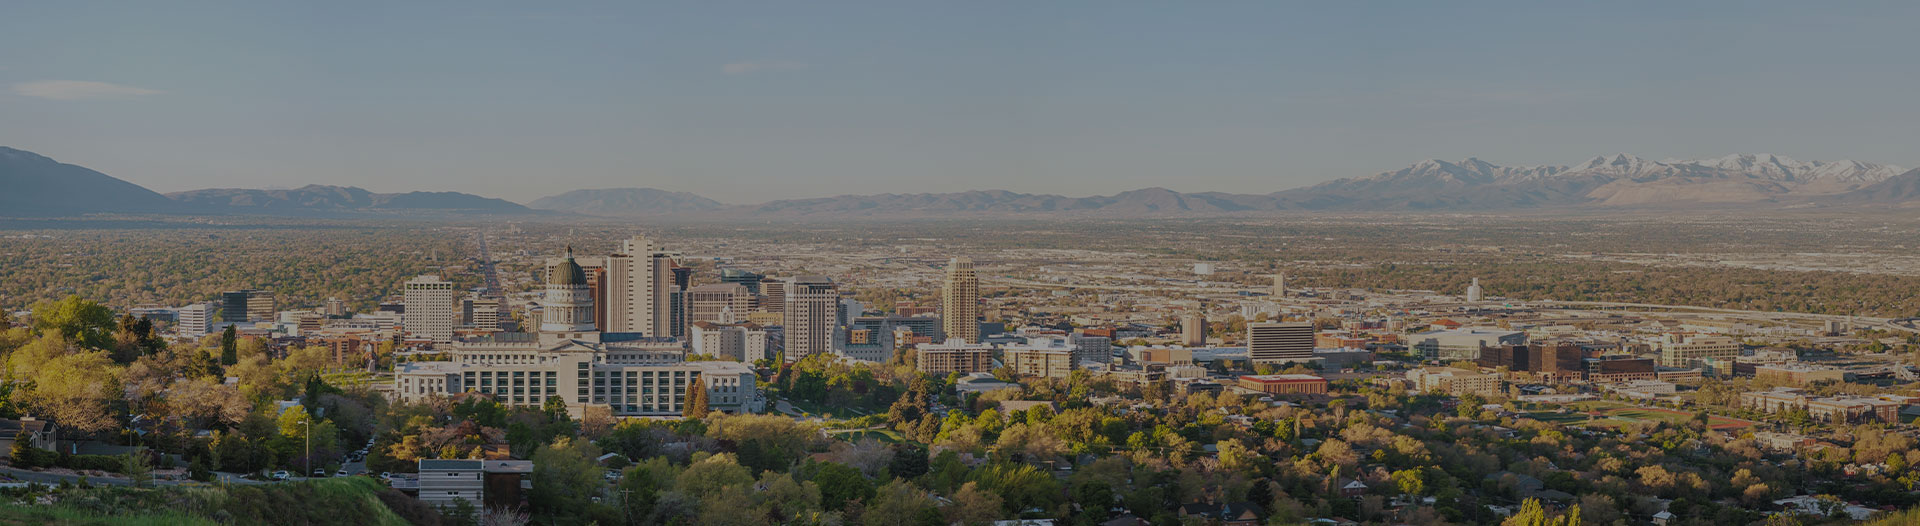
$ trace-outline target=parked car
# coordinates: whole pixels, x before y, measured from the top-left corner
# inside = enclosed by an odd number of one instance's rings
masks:
[[[327,472],[323,469],[314,469],[311,477],[322,478],[327,477]]]
[[[339,477],[344,477],[349,476],[349,472],[344,469],[340,469],[335,472],[334,476]]]
[[[286,471],[282,470],[283,471],[276,471],[272,473],[271,478],[275,480],[286,480],[290,478],[290,473]]]
[[[380,472],[379,477],[383,480],[390,480],[392,477],[390,472]]]

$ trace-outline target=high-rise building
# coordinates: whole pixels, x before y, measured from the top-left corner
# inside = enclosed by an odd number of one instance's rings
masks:
[[[1465,300],[1468,302],[1478,302],[1482,300],[1483,292],[1478,279],[1473,277],[1470,286],[1466,289]]]
[[[207,334],[211,329],[212,312],[210,306],[204,303],[196,303],[177,309],[176,334],[186,338],[199,338]]]
[[[325,315],[332,317],[341,317],[346,315],[347,311],[344,302],[338,298],[330,297],[326,300]]]
[[[763,296],[761,310],[772,313],[784,313],[787,289],[789,284],[787,280],[771,279],[762,279],[760,285]]]
[[[670,306],[670,284],[673,279],[673,263],[669,254],[661,250],[650,240],[642,236],[636,236],[623,242],[620,252],[607,258],[604,296],[606,319],[603,329],[607,332],[628,333],[642,333],[652,336],[667,336],[670,332],[671,317]]]
[[[453,284],[440,279],[438,275],[421,275],[403,284],[405,310],[402,315],[403,325],[408,333],[417,337],[423,337],[437,343],[452,343],[456,316]]]
[[[702,322],[720,322],[722,310],[729,311],[738,316],[749,311],[752,301],[752,296],[745,286],[735,283],[718,283],[695,286],[687,292],[687,323]]]
[[[764,275],[742,269],[730,268],[720,269],[720,283],[735,283],[746,287],[749,293],[756,295],[761,294]]]
[[[687,295],[684,288],[679,285],[671,285],[668,294],[669,335],[675,338],[682,339],[688,338],[687,325]]]
[[[840,300],[837,289],[830,278],[823,276],[799,276],[791,281],[787,291],[784,318],[786,359],[795,361],[808,356],[833,352],[834,329],[838,326]]]
[[[951,259],[946,270],[946,278],[942,288],[941,311],[944,335],[950,339],[956,338],[968,343],[980,343],[979,319],[980,315],[979,294],[979,283],[972,260],[964,257],[956,257]]]
[[[1206,345],[1207,331],[1206,320],[1203,311],[1196,310],[1183,317],[1181,323],[1183,344],[1192,347],[1202,346]]]
[[[222,320],[229,322],[241,323],[273,320],[276,307],[274,293],[270,291],[248,289],[244,290],[223,292]]]
[[[1249,360],[1256,364],[1267,363],[1305,362],[1312,359],[1315,339],[1315,326],[1308,322],[1254,322],[1246,324],[1248,352]]]
[[[1285,273],[1277,273],[1272,276],[1273,282],[1273,287],[1272,296],[1277,297],[1285,297],[1288,295],[1287,288],[1287,279]]]

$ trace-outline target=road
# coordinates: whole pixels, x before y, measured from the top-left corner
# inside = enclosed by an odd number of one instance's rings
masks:
[[[482,297],[495,298],[501,298],[502,291],[493,259],[491,258],[486,233],[482,231],[475,234],[478,244],[478,257],[482,271],[484,287]]]

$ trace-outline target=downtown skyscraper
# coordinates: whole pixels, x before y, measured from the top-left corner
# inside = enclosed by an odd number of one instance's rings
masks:
[[[979,325],[980,310],[979,303],[979,281],[971,260],[964,257],[954,257],[948,264],[945,281],[942,287],[941,304],[942,327],[945,336],[950,339],[957,338],[971,344],[980,342]]]
[[[605,259],[605,324],[602,331],[618,333],[643,333],[649,336],[667,336],[672,334],[671,292],[674,281],[672,254],[662,250],[651,240],[642,235],[623,241],[620,251]]]

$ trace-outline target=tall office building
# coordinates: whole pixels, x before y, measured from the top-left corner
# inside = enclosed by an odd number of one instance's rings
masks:
[[[347,312],[344,301],[330,296],[326,301],[325,314],[332,317],[338,317],[345,316]]]
[[[737,283],[718,283],[695,286],[687,292],[687,323],[702,322],[720,322],[723,310],[732,312],[736,317],[749,311],[752,301],[752,296],[744,286]]]
[[[764,275],[741,269],[731,268],[720,269],[720,283],[735,283],[746,287],[749,292],[756,295],[761,294]]]
[[[453,341],[453,331],[456,316],[453,284],[440,279],[438,275],[421,275],[403,284],[405,309],[402,314],[403,325],[408,333],[415,336],[427,338],[436,343],[449,343]]]
[[[690,267],[683,267],[676,264],[669,270],[672,274],[673,286],[669,291],[669,313],[670,335],[677,339],[686,340],[689,336],[688,328],[689,306],[688,292],[691,287],[691,277],[694,269]]]
[[[472,311],[470,324],[474,329],[487,330],[500,330],[499,322],[502,314],[502,300],[493,298],[479,298],[472,301]]]
[[[1246,324],[1249,360],[1256,364],[1265,363],[1305,362],[1312,359],[1315,340],[1315,326],[1309,322],[1255,322]]]
[[[244,290],[224,292],[222,296],[223,301],[222,316],[223,321],[239,323],[273,320],[276,304],[274,294],[270,291],[248,289]]]
[[[601,327],[605,332],[626,333],[643,333],[650,336],[667,336],[671,331],[670,292],[673,275],[673,263],[669,254],[661,250],[650,240],[642,236],[636,236],[623,242],[620,252],[606,258],[605,297],[606,325]]]
[[[1472,282],[1466,290],[1465,301],[1470,302],[1478,302],[1482,300],[1483,296],[1483,292],[1478,278],[1472,278]]]
[[[1197,310],[1184,316],[1181,322],[1183,344],[1190,347],[1204,346],[1206,342],[1207,332],[1206,320],[1203,312]]]
[[[811,355],[832,353],[834,330],[839,324],[839,297],[837,289],[830,278],[823,276],[799,276],[791,281],[787,291],[784,318],[786,354],[788,360],[797,360]]]
[[[785,313],[786,292],[789,284],[788,280],[774,279],[761,279],[761,289],[763,298],[761,310],[772,313]]]
[[[978,278],[971,260],[963,256],[950,259],[946,273],[946,278],[942,287],[941,308],[944,335],[950,339],[956,338],[968,343],[980,343],[979,324],[980,309],[979,304]]]
[[[1287,290],[1287,281],[1285,273],[1277,273],[1272,275],[1273,283],[1273,287],[1272,296],[1277,297],[1285,297],[1288,295]]]
[[[204,336],[210,331],[212,315],[212,309],[206,303],[196,303],[181,308],[177,311],[176,334],[186,338],[198,338]]]

